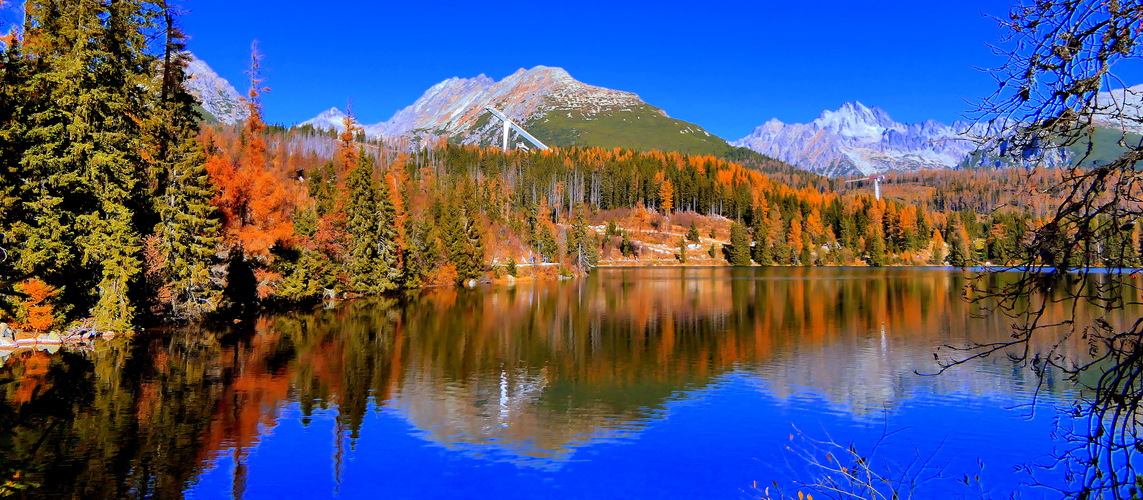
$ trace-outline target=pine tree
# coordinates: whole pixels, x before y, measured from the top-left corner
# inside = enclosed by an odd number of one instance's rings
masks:
[[[731,248],[728,260],[732,266],[747,266],[751,265],[750,248],[750,243],[749,238],[742,224],[735,222],[731,224],[730,233],[730,242]]]
[[[881,267],[887,265],[888,257],[887,246],[884,235],[879,232],[875,232],[869,236],[868,262],[869,266],[876,267]]]
[[[347,221],[346,228],[349,238],[349,266],[351,286],[358,292],[374,294],[394,290],[401,284],[401,274],[398,265],[399,251],[394,223],[395,212],[387,185],[375,177],[375,159],[370,155],[366,155],[363,148],[359,153],[360,160],[355,168],[349,172],[346,182],[348,193],[346,209]]]
[[[24,91],[28,80],[27,63],[22,54],[20,40],[10,37],[0,49],[0,249],[9,254],[15,251],[15,240],[9,238],[22,216],[22,204],[19,196],[22,188],[20,162],[26,148],[26,112],[30,99]],[[12,287],[22,279],[14,266],[16,259],[3,257],[0,262],[0,299],[5,295],[16,296]]]
[[[696,224],[692,219],[687,235],[687,240],[697,243],[701,241],[701,238]]]
[[[157,110],[153,114],[152,149],[158,173],[154,199],[161,200],[157,210],[160,220],[155,230],[161,237],[162,251],[166,265],[163,273],[171,292],[171,313],[176,317],[197,317],[216,308],[220,290],[210,277],[210,269],[221,238],[221,223],[217,212],[210,203],[213,193],[206,170],[206,154],[197,137],[199,116],[195,109],[196,101],[185,88],[187,56],[182,34],[176,27],[170,10],[164,5],[163,19],[166,37]]]
[[[175,151],[173,157],[178,159],[170,165],[164,204],[160,206],[161,223],[157,228],[161,238],[167,266],[165,274],[173,293],[171,300],[172,314],[176,317],[197,317],[216,308],[220,290],[209,274],[220,239],[221,227],[217,212],[209,202],[213,194],[205,168],[205,152],[194,137],[187,137]]]
[[[753,235],[755,244],[752,248],[751,254],[751,258],[760,265],[768,266],[773,264],[772,240],[770,238],[770,228],[767,219],[761,216],[756,216],[754,220]]]
[[[377,293],[380,279],[378,252],[378,235],[375,230],[378,225],[378,202],[377,183],[374,177],[374,165],[371,157],[367,156],[348,172],[346,179],[346,231],[349,243],[348,266],[350,287],[355,291],[361,293]]]
[[[476,219],[479,215],[472,201],[473,196],[467,196],[463,189],[456,195],[466,203],[455,200],[440,208],[438,219],[448,258],[456,269],[458,282],[463,283],[480,276],[484,271],[484,252],[483,237]]]
[[[579,269],[588,272],[598,265],[599,253],[599,247],[594,233],[588,231],[586,222],[581,212],[577,217],[568,236],[567,248],[568,256],[572,259],[572,263]]]
[[[379,285],[380,291],[387,291],[394,290],[400,287],[403,273],[401,267],[401,257],[404,251],[400,243],[398,228],[396,208],[393,203],[393,198],[387,182],[382,180],[378,182],[377,196],[377,208],[378,214],[376,230],[378,234],[378,256],[382,281]]]
[[[954,267],[966,267],[971,264],[973,260],[971,254],[970,243],[964,226],[960,224],[956,224],[950,227],[949,243],[950,247],[948,259],[950,265]]]

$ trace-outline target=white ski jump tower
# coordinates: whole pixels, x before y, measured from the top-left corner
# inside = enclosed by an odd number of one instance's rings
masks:
[[[503,122],[502,150],[508,151],[508,145],[510,129],[514,129],[522,136],[534,145],[541,150],[547,150],[549,148],[510,119],[500,111],[490,106],[485,109],[498,118]]]
[[[877,200],[881,200],[880,181],[886,177],[879,175],[877,176],[873,176],[849,180],[845,181],[845,183],[861,182],[865,181],[872,180],[874,184],[875,197]]]

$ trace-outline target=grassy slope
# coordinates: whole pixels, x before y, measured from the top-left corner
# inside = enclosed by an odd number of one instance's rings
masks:
[[[574,112],[569,118],[568,111],[556,111],[526,124],[525,129],[547,144],[562,147],[575,146],[598,147],[610,149],[616,147],[641,151],[657,150],[667,152],[673,151],[691,155],[710,155],[723,158],[771,174],[777,174],[786,182],[793,182],[798,186],[815,183],[820,176],[768,157],[747,148],[731,146],[728,142],[706,131],[700,126],[683,121],[663,116],[658,108],[648,105],[644,105],[631,110],[614,111],[588,119]]]
[[[1092,154],[1084,158],[1088,145],[1086,140],[1082,141],[1067,148],[1069,152],[1077,161],[1081,161],[1086,165],[1102,165],[1110,162],[1129,150],[1119,145],[1118,141],[1122,136],[1122,132],[1104,128],[1096,128],[1092,140]],[[1125,143],[1129,145],[1140,145],[1141,136],[1136,134],[1126,134]]]
[[[644,104],[630,111],[622,110],[605,113],[591,118],[585,118],[576,112],[556,111],[528,123],[526,127],[532,134],[549,144],[562,147],[573,146],[603,147],[608,149],[618,147],[637,150],[675,151],[687,154],[707,154],[724,156],[733,148],[724,140],[705,131],[702,127],[662,115],[657,108]]]

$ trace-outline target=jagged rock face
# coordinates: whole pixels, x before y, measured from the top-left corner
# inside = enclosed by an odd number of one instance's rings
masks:
[[[219,76],[211,67],[191,53],[187,52],[189,59],[187,67],[188,80],[186,85],[190,93],[200,101],[204,110],[209,113],[221,123],[232,124],[242,122],[247,118],[249,113],[242,100],[241,96],[229,81]]]
[[[970,130],[969,124],[957,122],[950,126],[931,120],[920,123],[906,124],[893,121],[885,111],[854,102],[845,104],[836,111],[825,111],[810,124],[789,124],[773,119],[758,127],[748,136],[732,143],[784,161],[807,170],[830,176],[870,174],[892,170],[912,170],[926,168],[947,168],[957,166],[975,150],[975,144],[965,139],[964,133]]]
[[[493,106],[515,121],[524,124],[554,112],[568,113],[586,119],[605,113],[629,110],[646,104],[635,94],[588,85],[573,79],[564,69],[538,66],[529,70],[522,69],[498,82],[484,75],[473,78],[450,78],[433,86],[411,105],[399,111],[386,122],[364,126],[365,134],[372,137],[427,136],[450,136],[464,143],[491,143],[501,124],[489,119],[484,107]],[[303,123],[321,127],[330,127],[340,130],[343,126],[335,108]]]

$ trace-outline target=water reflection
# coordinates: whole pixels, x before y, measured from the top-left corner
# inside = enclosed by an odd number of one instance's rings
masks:
[[[230,463],[233,496],[245,494],[250,453],[297,407],[303,426],[326,414],[334,415],[332,472],[340,482],[345,456],[362,438],[363,424],[371,409],[383,408],[405,418],[417,436],[451,452],[545,470],[556,469],[593,443],[630,440],[665,416],[669,402],[712,385],[728,374],[750,377],[767,396],[786,402],[804,393],[825,399],[831,412],[872,419],[918,393],[992,395],[1005,402],[1036,387],[1037,380],[998,356],[961,368],[951,376],[917,377],[913,371],[933,372],[935,346],[1004,337],[1009,320],[999,316],[979,319],[959,295],[965,284],[959,273],[941,270],[667,268],[602,270],[587,280],[471,290],[434,290],[399,298],[346,303],[334,308],[266,317],[240,331],[179,330],[114,341],[90,353],[16,352],[0,371],[0,475],[34,486],[32,496],[128,497],[180,495],[203,470],[217,463]],[[1049,377],[1044,395],[1066,398],[1067,385]],[[1062,348],[1082,353],[1085,345],[1073,337]]]

